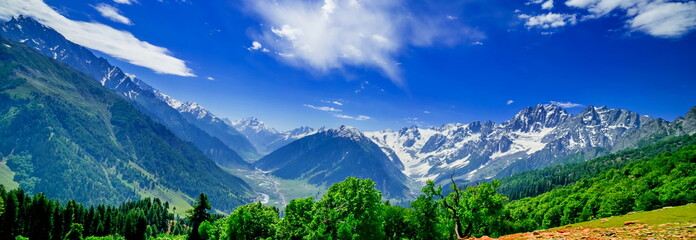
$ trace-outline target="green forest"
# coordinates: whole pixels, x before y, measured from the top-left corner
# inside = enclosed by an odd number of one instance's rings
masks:
[[[237,208],[227,216],[211,213],[212,205],[205,194],[200,194],[193,208],[184,216],[173,215],[169,205],[157,199],[148,199],[127,202],[117,207],[100,205],[89,208],[73,201],[63,204],[46,198],[43,194],[27,195],[22,190],[0,191],[0,233],[1,239],[17,239],[25,237],[32,239],[205,239],[453,239],[460,237],[500,236],[506,234],[544,229],[594,219],[696,202],[696,135],[671,139],[638,149],[626,151],[579,164],[555,167],[523,174],[526,178],[549,182],[541,189],[548,189],[543,193],[510,201],[511,196],[531,195],[528,190],[520,188],[523,193],[514,193],[512,178],[469,186],[453,183],[446,190],[429,180],[419,197],[407,207],[396,206],[382,200],[382,193],[375,189],[375,183],[369,179],[348,178],[334,185],[319,199],[308,198],[292,200],[283,210],[258,203],[251,203]],[[567,176],[584,176],[581,178],[554,178],[550,172]],[[500,192],[506,186],[506,195]]]
[[[251,190],[247,183],[221,169],[193,144],[180,139],[166,127],[155,122],[118,94],[105,88],[92,78],[38,53],[23,44],[0,38],[0,43],[9,46],[0,48],[0,140],[0,159],[16,174],[13,179],[27,193],[44,193],[50,198],[63,202],[71,200],[91,205],[102,204],[118,205],[123,202],[151,196],[183,201],[194,199],[201,192],[205,192],[218,209],[228,212],[249,201]]]

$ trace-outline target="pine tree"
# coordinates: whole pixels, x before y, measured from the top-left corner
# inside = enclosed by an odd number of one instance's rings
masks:
[[[211,216],[208,212],[212,207],[207,197],[204,193],[201,193],[198,200],[193,209],[189,210],[188,215],[190,223],[191,221],[192,227],[191,231],[189,234],[188,239],[191,240],[202,240],[202,239],[198,231],[198,229],[203,222],[210,220]]]
[[[69,232],[65,235],[64,240],[82,240],[83,238],[82,231],[83,233],[83,228],[82,224],[77,223],[73,223]]]
[[[20,228],[19,221],[19,202],[15,191],[11,191],[7,196],[7,200],[5,202],[5,211],[3,215],[1,215],[3,224],[0,227],[0,239],[5,240],[14,240],[17,235],[19,235]]]

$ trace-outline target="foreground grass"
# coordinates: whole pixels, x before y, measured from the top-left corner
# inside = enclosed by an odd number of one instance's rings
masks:
[[[696,223],[696,203],[692,203],[683,206],[669,207],[646,212],[642,212],[630,213],[626,215],[599,219],[591,221],[568,225],[561,227],[552,229],[550,230],[559,229],[568,229],[581,227],[588,228],[602,228],[623,227],[628,222],[635,222],[635,224],[658,225],[668,223]]]
[[[19,184],[13,180],[15,173],[6,165],[6,161],[0,159],[0,185],[4,185],[4,187],[8,190],[10,190],[15,189],[19,187]]]
[[[661,209],[645,212],[630,213],[626,215],[606,218],[563,226],[546,230],[541,230],[532,232],[515,234],[500,237],[501,240],[534,239],[644,239],[696,239],[696,203],[675,207],[666,207]],[[492,239],[487,237],[479,238],[479,240],[488,239]]]

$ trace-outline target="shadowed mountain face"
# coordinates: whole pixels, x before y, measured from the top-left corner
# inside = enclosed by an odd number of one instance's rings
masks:
[[[192,144],[181,140],[166,127],[153,121],[116,93],[105,88],[92,78],[52,59],[39,54],[25,45],[0,38],[0,139],[0,153],[14,175],[13,181],[18,182],[21,188],[31,193],[44,192],[50,197],[65,200],[72,199],[91,204],[102,203],[116,204],[125,200],[146,196],[154,196],[166,199],[177,198],[186,202],[202,192],[206,192],[217,209],[228,211],[249,201],[251,196],[250,188],[244,181],[225,172]]]
[[[214,123],[194,118],[188,118],[172,107],[162,99],[164,95],[139,79],[129,76],[117,67],[113,66],[105,59],[97,57],[89,50],[69,41],[57,32],[41,24],[30,18],[20,17],[0,24],[0,35],[14,41],[21,42],[47,56],[63,63],[96,79],[105,87],[113,90],[128,99],[152,119],[165,126],[182,139],[193,143],[207,156],[222,166],[233,168],[248,167],[248,163],[242,158],[240,154],[249,158],[258,158],[256,151],[246,138],[233,128],[225,129],[227,131],[218,131]]]
[[[377,189],[381,190],[387,197],[400,198],[407,195],[406,178],[396,164],[385,155],[379,147],[354,128],[343,126],[337,129],[323,129],[315,134],[302,138],[283,147],[264,157],[255,163],[256,167],[269,171],[279,177],[289,179],[307,179],[310,183],[327,186],[341,181],[350,176],[362,178],[369,178],[375,181]]]

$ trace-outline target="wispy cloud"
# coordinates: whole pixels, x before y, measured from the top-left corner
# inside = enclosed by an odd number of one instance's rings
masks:
[[[562,27],[568,25],[572,25],[577,23],[577,19],[575,14],[568,14],[550,13],[533,16],[525,14],[518,15],[518,18],[525,20],[525,25],[529,28],[540,28],[545,29]]]
[[[308,104],[304,104],[305,107],[311,108],[316,110],[332,112],[341,112],[342,110],[331,107],[325,106],[316,106]]]
[[[514,100],[507,100],[506,103],[506,105],[510,105],[514,103]]]
[[[336,100],[319,100],[324,103],[328,103],[340,106],[341,106],[345,105],[341,102]]]
[[[112,0],[116,3],[121,4],[130,5],[134,3],[138,3],[137,0]]]
[[[680,37],[696,29],[696,1],[691,0],[685,1],[655,0],[566,0],[565,5],[571,8],[572,13],[554,13],[550,12],[536,15],[519,14],[518,17],[526,20],[524,25],[530,28],[555,28],[574,24],[578,21],[586,21],[611,16],[619,16],[626,21],[626,27],[632,31],[639,31],[655,37],[670,38]],[[553,1],[533,0],[527,4],[541,4],[542,9],[553,9]]]
[[[122,15],[117,8],[107,4],[99,4],[93,7],[97,10],[102,16],[115,22],[123,23],[124,24],[129,25],[133,25],[130,19]]]
[[[169,50],[140,40],[129,32],[117,30],[109,26],[100,23],[76,21],[66,18],[40,0],[1,0],[0,5],[0,19],[9,19],[15,16],[22,15],[32,17],[43,24],[54,29],[66,37],[70,41],[88,48],[93,49],[135,65],[151,69],[157,73],[191,77],[196,75],[188,68],[183,60],[173,57]]]
[[[340,114],[334,114],[333,116],[335,117],[347,119],[358,120],[358,121],[367,120],[371,119],[371,117],[363,115],[353,116],[346,115]]]
[[[349,0],[300,1],[291,0],[247,0],[248,5],[261,17],[264,23],[261,35],[256,37],[264,40],[270,50],[276,52],[279,59],[294,66],[306,68],[324,73],[334,69],[342,69],[347,66],[354,66],[376,68],[398,85],[404,85],[396,58],[401,50],[408,46],[428,46],[436,44],[455,44],[461,39],[469,39],[478,40],[483,38],[483,34],[449,19],[446,14],[438,15],[421,16],[408,11],[404,6],[409,5],[403,0],[360,1]]]
[[[668,38],[677,37],[682,36],[696,28],[696,1],[689,2],[678,2],[666,3],[658,2],[652,3],[638,9],[638,14],[632,19],[628,21],[632,29],[644,32],[654,36]]]
[[[429,114],[432,112],[425,110],[427,111],[423,111],[424,114]]]
[[[205,79],[212,81],[216,80],[215,79],[215,78],[209,76]]]
[[[403,119],[406,123],[412,125],[421,126],[425,123],[423,121],[416,117],[407,117]]]
[[[554,101],[550,101],[551,104],[554,105],[564,108],[569,108],[584,107],[584,105],[576,103],[568,102],[562,102]]]

